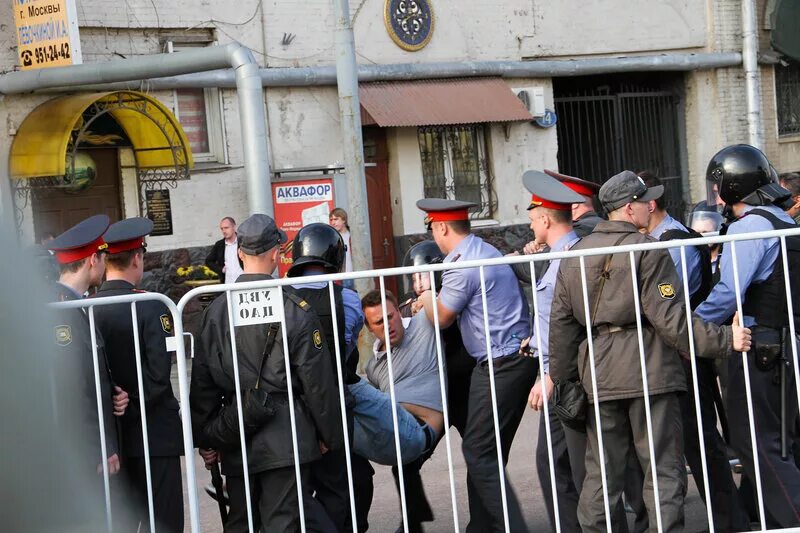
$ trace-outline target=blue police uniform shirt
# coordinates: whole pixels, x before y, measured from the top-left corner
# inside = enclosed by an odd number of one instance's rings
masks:
[[[536,283],[536,296],[538,307],[538,326],[541,335],[541,353],[539,353],[539,343],[536,333],[536,323],[535,321],[529,345],[533,351],[534,357],[540,357],[545,373],[549,373],[549,322],[552,303],[560,262],[560,258],[551,261],[546,271]],[[575,232],[571,231],[556,242],[551,251],[556,252],[569,250],[579,239]]]
[[[765,281],[771,274],[780,250],[779,238],[762,238],[736,242],[737,263],[742,300],[744,304],[744,295],[750,284]],[[736,310],[736,301],[732,257],[732,243],[725,243],[720,263],[720,280],[714,287],[706,300],[694,311],[704,320],[721,325],[732,316]],[[750,215],[738,219],[729,226],[727,235],[774,230],[772,225],[766,218],[756,215]],[[771,205],[758,207],[774,214],[779,218],[789,223],[794,221],[780,208]],[[744,316],[745,327],[753,326],[755,322],[752,317]],[[745,213],[757,208],[754,206],[745,206]]]
[[[342,299],[345,323],[344,328],[345,334],[346,354],[342,354],[343,357],[352,352],[358,341],[359,334],[364,324],[364,317],[359,296],[356,292],[350,289],[342,288]],[[292,284],[292,287],[299,289],[303,288],[316,289],[327,289],[329,283],[323,282],[313,282],[315,283],[297,284]],[[308,275],[316,275],[316,273]]]
[[[529,313],[527,302],[522,293],[513,270],[507,265],[484,267],[490,342],[493,359],[518,352],[522,340],[529,336],[530,330],[528,321]],[[480,271],[478,267],[445,271],[442,280],[442,288],[438,296],[442,304],[450,310],[459,314],[458,324],[466,350],[479,362],[487,359],[486,343],[481,292]],[[444,259],[445,263],[502,257],[499,251],[476,236],[469,234]]]
[[[702,282],[702,257],[697,249],[693,246],[687,246],[685,249],[687,271],[689,278],[689,292],[691,296],[700,289]],[[658,224],[650,234],[653,238],[658,239],[668,230],[678,230],[684,232],[687,230],[678,222],[668,214],[667,214],[660,224]],[[676,268],[679,279],[683,282],[680,247],[676,247],[668,250]]]

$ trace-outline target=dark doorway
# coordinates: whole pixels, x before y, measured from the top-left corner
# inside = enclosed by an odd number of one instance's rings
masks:
[[[366,166],[365,171],[371,236],[372,260],[374,269],[390,268],[395,266],[395,254],[392,221],[392,214],[388,175],[388,154],[386,142],[386,133],[384,129],[375,127],[363,128],[364,159]],[[387,287],[396,292],[395,279],[386,278]]]
[[[557,115],[558,161],[560,172],[601,183],[613,175],[625,169],[637,172],[647,170],[655,173],[665,184],[666,208],[678,217],[684,213],[684,171],[681,167],[681,139],[684,133],[679,115],[683,77],[668,73],[628,74],[553,79],[554,97]]]
[[[107,214],[113,222],[121,219],[122,215],[120,184],[120,171],[117,147],[84,149],[77,152],[89,155],[94,162],[96,169],[95,175],[85,188],[79,190],[75,189],[54,188],[40,189],[34,192],[32,204],[35,231],[37,240],[43,233],[48,232],[57,235],[86,218],[98,214]]]

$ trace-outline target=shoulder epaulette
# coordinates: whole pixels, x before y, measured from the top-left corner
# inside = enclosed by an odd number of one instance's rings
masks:
[[[311,306],[307,301],[292,293],[288,291],[284,291],[285,296],[298,306],[302,310],[307,312],[311,310]]]

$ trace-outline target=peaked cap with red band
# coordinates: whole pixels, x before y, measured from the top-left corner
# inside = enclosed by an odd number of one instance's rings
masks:
[[[146,247],[144,237],[152,231],[154,224],[150,219],[142,217],[132,217],[115,223],[109,227],[103,238],[108,245],[107,252],[110,254],[115,254]]]
[[[424,223],[428,225],[434,222],[449,222],[454,221],[469,220],[469,210],[477,206],[476,203],[445,199],[433,198],[425,198],[417,201],[416,205],[421,210],[425,211],[426,215]]]
[[[68,264],[89,257],[94,253],[105,250],[106,246],[103,236],[109,226],[110,220],[107,215],[96,215],[86,219],[72,227],[48,243],[47,249],[53,251],[59,264]]]
[[[528,210],[538,207],[542,207],[556,210],[567,211],[571,210],[572,204],[585,202],[585,198],[553,177],[537,170],[530,170],[523,173],[523,182],[525,186],[532,195],[531,201]]]
[[[546,169],[543,172],[553,177],[574,191],[586,197],[592,197],[597,195],[601,186],[594,182],[562,174]]]

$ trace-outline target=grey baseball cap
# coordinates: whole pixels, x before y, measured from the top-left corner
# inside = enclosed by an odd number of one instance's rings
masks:
[[[664,185],[648,188],[644,181],[632,171],[626,170],[612,177],[602,185],[599,191],[598,198],[605,209],[609,212],[613,211],[631,202],[645,202],[657,199],[661,197],[664,191]]]
[[[237,227],[237,232],[239,248],[244,253],[248,255],[259,255],[287,241],[287,236],[282,230],[278,229],[274,220],[266,214],[254,214],[249,217]]]

